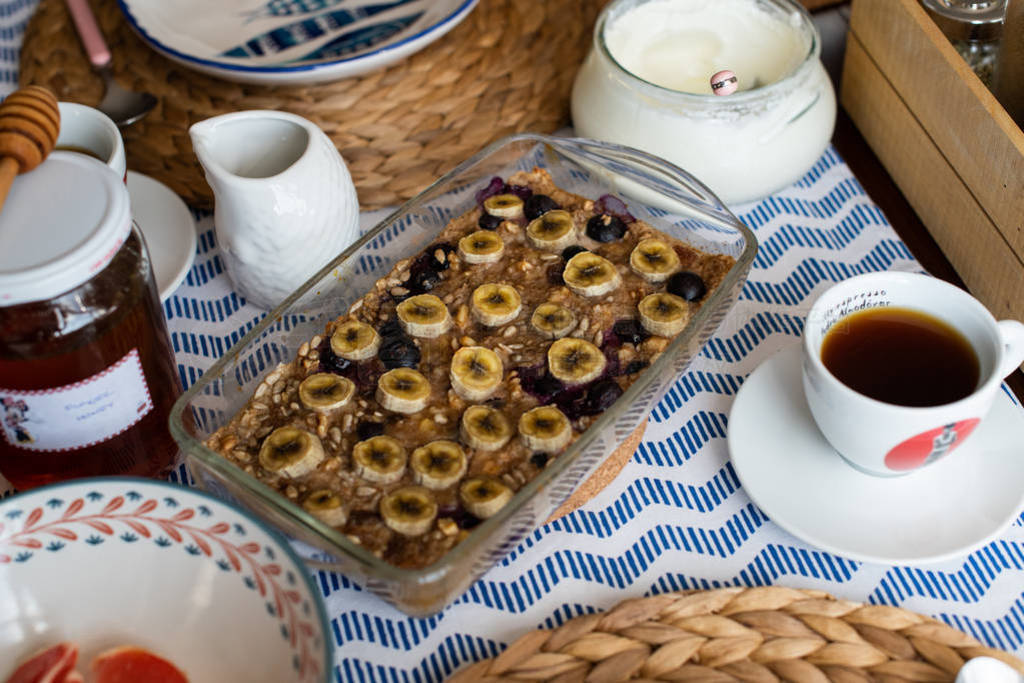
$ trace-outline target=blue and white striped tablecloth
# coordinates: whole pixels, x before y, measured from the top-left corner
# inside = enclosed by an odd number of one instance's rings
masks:
[[[1000,538],[960,559],[924,566],[890,566],[851,561],[812,547],[776,527],[746,496],[728,459],[725,436],[730,405],[745,377],[763,360],[799,338],[808,304],[825,285],[861,272],[880,269],[917,270],[921,268],[834,150],[829,149],[800,183],[756,204],[734,207],[740,218],[756,231],[761,247],[740,300],[713,340],[655,409],[641,445],[620,476],[581,509],[536,531],[443,613],[428,619],[408,618],[337,574],[315,572],[331,621],[337,681],[434,681],[468,661],[494,655],[522,632],[611,606],[628,597],[680,589],[773,584],[820,589],[846,599],[898,606],[938,618],[994,647],[1024,655],[1024,518],[1021,514]],[[218,256],[211,215],[197,213],[199,236],[197,258],[185,282],[164,305],[180,370],[185,383],[191,383],[263,314],[233,293]],[[0,94],[15,88],[19,43],[36,0],[2,0],[0,8]],[[363,216],[364,228],[375,216]]]

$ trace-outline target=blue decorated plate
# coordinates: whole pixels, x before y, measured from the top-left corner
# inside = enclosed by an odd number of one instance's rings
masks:
[[[78,670],[85,673],[93,656],[114,647],[134,644],[171,661],[193,681],[268,681],[296,683],[324,683],[333,679],[327,620],[318,592],[303,564],[283,540],[251,516],[199,491],[156,481],[128,478],[94,478],[67,482],[28,491],[0,501],[0,680],[5,680],[20,660],[60,642],[69,641],[79,645]]]
[[[223,79],[256,84],[308,84],[356,76],[392,64],[440,38],[469,14],[477,0],[278,0],[117,0],[131,27],[154,49],[185,66]]]

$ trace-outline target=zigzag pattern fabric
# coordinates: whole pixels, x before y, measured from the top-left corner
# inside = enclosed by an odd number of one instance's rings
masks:
[[[938,618],[994,647],[1024,656],[1024,514],[1000,538],[961,558],[927,566],[890,566],[852,561],[810,546],[778,528],[746,495],[729,460],[726,438],[730,406],[745,377],[763,360],[799,339],[807,310],[816,293],[833,282],[872,270],[920,271],[920,267],[835,151],[830,148],[799,183],[759,203],[732,208],[757,233],[761,249],[739,302],[688,371],[675,382],[652,413],[643,441],[621,474],[591,501],[563,518],[536,530],[443,612],[430,618],[408,618],[342,575],[313,571],[331,619],[337,681],[437,681],[471,661],[494,656],[526,630],[556,626],[575,616],[609,608],[626,598],[685,589],[776,584],[825,590],[842,598],[901,607]],[[185,282],[164,305],[182,382],[191,384],[265,314],[233,293],[218,254],[211,214],[198,214],[198,256]],[[0,91],[9,92],[16,84],[17,44],[35,3],[31,0],[0,1]],[[361,216],[364,230],[384,215],[380,212]]]

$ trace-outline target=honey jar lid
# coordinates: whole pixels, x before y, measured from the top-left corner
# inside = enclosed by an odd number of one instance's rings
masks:
[[[110,263],[131,231],[130,199],[124,182],[108,166],[86,155],[73,152],[55,151],[35,169],[16,177],[0,213],[0,307],[53,298],[86,282]]]

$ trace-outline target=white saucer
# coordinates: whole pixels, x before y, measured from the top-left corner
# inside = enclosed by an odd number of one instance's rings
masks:
[[[893,564],[930,563],[961,556],[993,540],[1014,520],[1024,504],[1024,413],[1001,388],[991,410],[969,440],[947,458],[907,477],[881,478],[861,473],[844,463],[816,428],[802,390],[800,346],[795,344],[765,361],[746,379],[734,402],[729,419],[728,442],[733,465],[747,494],[766,515],[789,533],[824,550],[855,560]]]
[[[183,200],[165,185],[147,176],[129,170],[127,174],[127,187],[130,195],[132,214],[144,236],[153,264],[155,277],[162,301],[167,299],[177,288],[185,278],[194,260],[197,243],[194,219]]]

